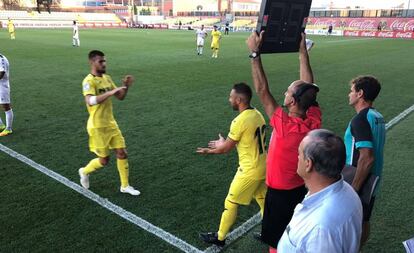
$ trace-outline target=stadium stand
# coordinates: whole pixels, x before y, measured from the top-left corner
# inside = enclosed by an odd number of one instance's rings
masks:
[[[253,19],[255,20],[251,19],[240,19],[233,21],[230,25],[230,27],[232,27],[234,31],[242,31],[255,29],[257,24],[257,18]]]
[[[76,20],[81,23],[86,22],[93,22],[97,23],[101,22],[118,23],[122,23],[118,16],[112,13],[99,13],[65,12],[55,12],[49,13],[45,12],[39,13],[35,12],[19,11],[0,11],[0,20],[6,20],[10,17],[12,19],[17,21],[21,20],[26,21],[71,21]]]
[[[220,22],[221,21],[220,18],[207,18],[197,21],[193,22],[192,25],[197,27],[198,26],[204,25],[207,26],[211,26],[216,24]]]
[[[193,24],[195,22],[200,20],[200,18],[196,17],[176,17],[174,18],[170,18],[165,20],[164,23],[170,25],[178,25],[180,20],[182,23],[182,25],[186,25]]]

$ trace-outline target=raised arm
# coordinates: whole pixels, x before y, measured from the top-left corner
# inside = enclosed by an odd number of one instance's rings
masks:
[[[263,68],[260,56],[256,57],[251,59],[252,77],[255,90],[259,97],[267,115],[271,118],[275,110],[279,106],[275,99],[270,92],[267,79]],[[262,31],[259,36],[257,32],[253,32],[248,39],[247,42],[248,47],[251,53],[255,52],[260,54],[259,49],[262,42],[264,32]]]
[[[299,52],[300,68],[300,80],[310,83],[314,83],[314,79],[312,69],[311,69],[309,57],[308,52],[306,46],[306,36],[303,32],[302,34],[302,38],[300,44]]]
[[[123,78],[125,79],[122,79],[123,87],[126,87],[113,95],[119,100],[124,100],[127,94],[129,87],[132,86],[132,85],[134,81],[134,77],[131,75],[127,75]]]

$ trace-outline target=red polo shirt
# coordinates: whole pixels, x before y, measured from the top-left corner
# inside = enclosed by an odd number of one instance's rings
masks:
[[[319,106],[313,106],[308,109],[306,120],[298,117],[291,117],[279,106],[275,111],[270,120],[270,124],[273,128],[273,129],[268,152],[266,174],[266,182],[268,186],[274,189],[288,190],[299,187],[304,184],[303,179],[297,174],[298,154],[298,148],[301,141],[311,130],[321,128],[321,112]]]

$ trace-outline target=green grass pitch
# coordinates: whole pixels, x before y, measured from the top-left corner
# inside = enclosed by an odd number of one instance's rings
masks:
[[[205,144],[219,133],[226,135],[231,121],[236,115],[228,104],[228,95],[233,83],[244,81],[251,85],[250,65],[245,41],[248,33],[235,33],[223,37],[218,60],[210,58],[209,38],[203,56],[196,56],[195,33],[186,31],[136,30],[80,30],[81,48],[71,48],[71,30],[17,30],[15,42],[10,40],[5,29],[0,32],[0,52],[8,57],[11,65],[11,85],[13,108],[15,113],[14,134],[0,140],[1,144],[5,145],[75,182],[79,181],[77,170],[95,156],[88,151],[86,127],[87,114],[82,95],[81,82],[89,71],[87,53],[94,48],[104,51],[107,57],[107,70],[118,84],[124,74],[132,74],[137,78],[125,101],[114,101],[115,116],[127,142],[131,174],[131,184],[143,193],[137,198],[120,194],[118,174],[114,160],[105,168],[91,176],[91,190],[127,210],[201,249],[208,247],[197,238],[200,231],[215,231],[218,226],[225,196],[237,166],[237,154],[214,156],[199,156],[194,149]],[[0,152],[0,252],[179,252],[176,248],[106,210],[30,167]],[[358,39],[335,37],[311,37],[316,43],[310,54],[316,82],[321,88],[319,99],[323,112],[323,126],[342,136],[349,120],[355,112],[347,104],[350,79],[360,74],[371,74],[379,77],[383,87],[375,105],[388,121],[413,104],[413,65],[414,53],[412,40]],[[364,252],[403,252],[401,241],[414,236],[414,225],[412,179],[414,175],[410,157],[413,153],[413,134],[414,117],[410,116],[389,132],[386,147],[384,182],[373,216],[371,238]],[[299,76],[297,54],[263,55],[263,60],[273,94],[280,103],[287,86]],[[265,248],[246,235],[228,248],[226,252],[266,252]],[[251,206],[241,208],[236,226],[241,224],[259,210],[253,201]],[[255,95],[252,104],[262,110]]]

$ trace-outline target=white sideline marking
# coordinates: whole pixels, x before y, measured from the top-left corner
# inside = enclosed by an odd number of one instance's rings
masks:
[[[203,252],[193,246],[145,220],[126,210],[114,204],[108,200],[99,196],[91,191],[84,188],[61,175],[45,167],[1,144],[0,145],[0,150],[12,157],[28,165],[42,173],[52,178],[68,187],[100,205],[101,206],[130,222],[140,227],[144,230],[151,233],[179,249],[185,252],[192,253],[201,253]]]
[[[259,212],[240,226],[231,232],[227,238],[229,243],[225,245],[227,246],[226,247],[230,245],[231,243],[237,239],[242,236],[255,226],[259,224],[261,222],[260,213],[261,212]],[[412,105],[401,113],[388,122],[385,126],[385,128],[387,131],[391,128],[397,124],[406,117],[412,112],[414,111],[414,105]],[[220,248],[216,246],[212,246],[203,251],[206,253],[217,253],[221,251],[221,248]]]
[[[339,43],[344,42],[357,41],[372,40],[374,39],[372,38],[363,38],[359,39],[343,39],[339,40],[329,41],[323,42],[326,43]]]
[[[410,113],[414,111],[414,105],[411,106],[395,117],[386,124],[385,128],[388,130],[398,123],[403,119],[409,115]]]
[[[156,236],[184,252],[193,253],[202,253],[204,252],[188,243],[176,237],[170,233],[156,226],[128,211],[114,204],[108,200],[103,198],[89,190],[87,190],[63,176],[43,166],[5,146],[0,143],[0,151],[1,151],[18,160],[26,164],[61,183],[110,211],[130,222],[140,227],[144,230]],[[253,228],[255,226],[259,224],[261,220],[260,213],[258,213],[252,217],[240,226],[232,231],[228,236],[226,246],[229,246],[233,242]],[[397,124],[411,113],[414,111],[414,105],[412,105],[387,123],[385,127],[388,130]],[[219,253],[222,249],[216,246],[212,246],[203,251],[206,253]]]
[[[242,225],[235,229],[230,233],[229,234],[226,239],[226,246],[228,246],[234,241],[243,235],[250,230],[255,226],[260,223],[261,219],[261,215],[260,212],[259,212],[244,223]],[[219,247],[214,245],[208,248],[203,252],[208,253],[217,253],[223,250]]]

